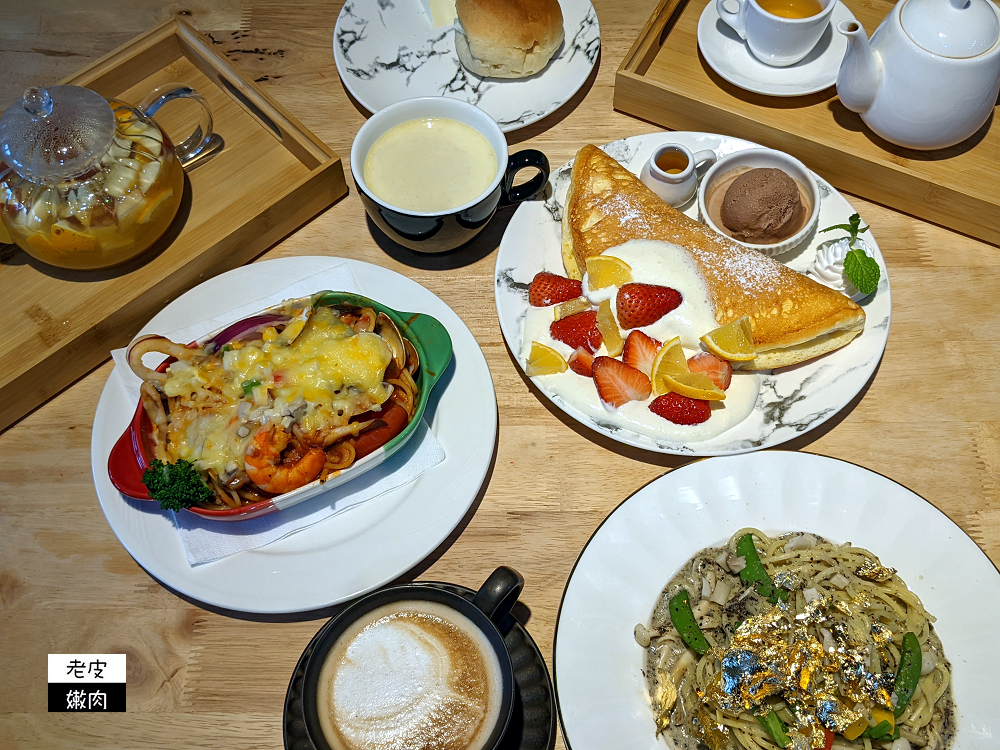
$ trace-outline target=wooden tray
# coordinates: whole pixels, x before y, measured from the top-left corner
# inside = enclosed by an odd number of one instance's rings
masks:
[[[995,244],[1000,244],[1000,180],[996,169],[1000,161],[1000,128],[992,118],[974,137],[954,147],[933,152],[912,151],[891,145],[866,129],[858,115],[846,109],[837,98],[834,86],[813,95],[788,98],[769,97],[744,91],[716,75],[700,55],[697,40],[698,19],[709,0],[662,0],[617,70],[614,97],[615,109],[675,130],[707,131],[742,137],[794,155],[840,189]],[[893,6],[888,0],[847,0],[846,4],[870,35]]]
[[[151,316],[170,300],[202,280],[249,261],[331,205],[347,192],[341,159],[280,106],[215,53],[198,32],[178,19],[165,23],[101,59],[64,82],[87,86],[104,96],[137,103],[156,86],[175,81],[194,87],[209,101],[215,120],[214,130],[226,141],[222,152],[189,171],[190,210],[179,234],[165,249],[153,250],[121,267],[92,272],[66,271],[42,265],[11,245],[0,252],[0,314],[6,329],[0,340],[0,429],[4,428],[108,358],[111,349],[125,345]],[[168,134],[185,136],[193,130],[194,103],[166,104],[155,117]]]

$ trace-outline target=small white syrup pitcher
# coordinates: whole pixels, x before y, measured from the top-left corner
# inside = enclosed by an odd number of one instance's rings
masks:
[[[895,5],[869,40],[862,26],[854,20],[840,22],[836,29],[848,39],[848,48],[837,78],[837,93],[845,107],[860,114],[865,124],[876,134],[897,145],[926,151],[951,146],[971,137],[990,118],[1000,92],[1000,10],[991,0],[902,0]]]
[[[681,144],[665,144],[656,148],[640,172],[640,180],[659,197],[675,208],[683,205],[691,199],[697,188],[698,177],[696,169],[704,164],[711,165],[716,162],[717,156],[713,150],[703,150],[693,153]]]

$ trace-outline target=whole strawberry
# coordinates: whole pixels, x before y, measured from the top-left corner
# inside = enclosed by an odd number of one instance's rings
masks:
[[[603,340],[602,336],[596,324],[597,312],[593,310],[588,310],[553,322],[550,326],[550,335],[555,339],[561,341],[574,348],[581,347],[591,354],[597,351]]]
[[[543,307],[558,304],[582,296],[582,281],[570,279],[548,272],[543,271],[536,274],[529,287],[528,293],[529,305],[536,307]]]
[[[681,293],[669,287],[639,283],[627,283],[620,287],[616,301],[618,322],[622,328],[627,329],[643,327],[653,323],[680,305],[683,299]]]
[[[681,425],[693,425],[705,422],[711,415],[711,408],[709,402],[690,398],[670,391],[654,399],[649,406],[650,411],[673,423]]]

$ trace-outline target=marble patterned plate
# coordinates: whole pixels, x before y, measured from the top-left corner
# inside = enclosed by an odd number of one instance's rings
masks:
[[[800,365],[763,373],[756,406],[747,418],[712,439],[689,443],[657,439],[618,427],[606,421],[596,421],[553,392],[542,377],[532,380],[537,388],[558,407],[585,426],[618,442],[662,453],[705,456],[745,453],[781,444],[824,423],[846,406],[862,389],[876,370],[887,340],[891,314],[891,296],[886,264],[871,232],[863,234],[883,272],[876,293],[860,303],[867,313],[864,332],[843,348]],[[547,191],[550,198],[523,203],[514,214],[502,238],[495,267],[495,296],[500,326],[507,344],[523,370],[522,326],[527,308],[527,286],[536,273],[543,270],[565,275],[560,249],[562,207],[573,167],[571,161],[552,173]],[[689,132],[664,132],[631,137],[607,144],[601,148],[636,174],[657,146],[669,142],[681,143],[693,152],[709,148],[721,156],[758,146],[750,141],[712,134]],[[819,228],[846,223],[855,210],[834,187],[814,173],[821,194]],[[811,267],[818,247],[842,235],[815,235],[777,259],[802,273]],[[693,199],[682,210],[697,219],[697,205]]]
[[[343,83],[353,97],[372,113],[407,98],[441,95],[460,99],[480,107],[497,121],[505,133],[533,123],[558,109],[583,86],[596,62],[600,48],[600,29],[596,12],[589,0],[561,0],[565,31],[565,41],[547,67],[539,73],[524,79],[479,78],[461,66],[454,48],[454,31],[451,26],[433,29],[420,0],[347,0],[338,18],[333,39],[334,58]]]

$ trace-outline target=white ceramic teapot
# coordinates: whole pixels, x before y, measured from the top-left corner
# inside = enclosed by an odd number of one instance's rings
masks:
[[[894,144],[914,149],[927,150],[949,147],[973,135],[989,118],[1000,92],[1000,9],[989,0],[899,0],[868,41],[865,31],[857,21],[842,21],[836,29],[847,37],[848,48],[837,78],[837,95],[846,108],[859,113],[863,121],[878,135]]]

